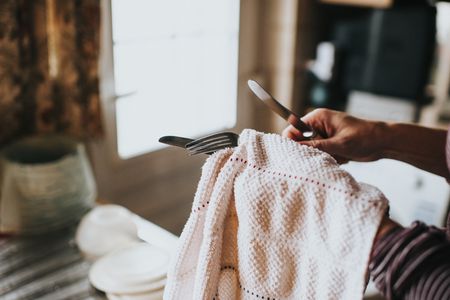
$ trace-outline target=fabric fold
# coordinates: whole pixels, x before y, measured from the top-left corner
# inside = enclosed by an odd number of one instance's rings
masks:
[[[238,147],[220,151],[209,157],[204,166],[194,201],[191,214],[181,236],[178,257],[169,272],[164,299],[361,299],[365,288],[368,261],[374,237],[387,207],[387,202],[383,194],[374,187],[357,182],[327,154],[316,149],[299,144],[275,134],[265,134],[246,129],[241,133]]]

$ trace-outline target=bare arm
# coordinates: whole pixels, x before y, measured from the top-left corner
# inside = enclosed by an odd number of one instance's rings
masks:
[[[372,161],[382,158],[389,158],[403,161],[422,169],[444,177],[448,179],[450,175],[446,163],[445,153],[446,131],[441,129],[428,128],[412,124],[390,123],[364,120],[353,117],[341,112],[324,109],[317,109],[305,116],[303,120],[317,130],[323,138],[310,141],[299,141],[301,143],[315,147],[331,154],[341,163],[351,160],[358,161]],[[283,130],[283,135],[298,141],[302,136],[299,131],[291,126]]]
[[[381,157],[389,158],[403,161],[422,169],[449,179],[449,173],[446,162],[445,148],[447,132],[445,130],[422,127],[417,125],[409,124],[394,124],[385,124],[381,125],[385,134],[386,138],[381,150]]]
[[[358,161],[372,161],[382,158],[396,159],[449,179],[449,172],[447,168],[445,148],[446,144],[446,130],[427,128],[411,124],[405,124],[368,121],[352,117],[344,113],[323,109],[318,109],[303,117],[304,122],[315,128],[323,138],[310,141],[301,141],[301,133],[293,127],[288,127],[283,131],[283,135],[304,144],[318,148],[332,155],[341,163],[351,160]],[[386,216],[381,223],[375,238],[371,256],[370,270],[377,286],[388,299],[450,299],[450,242],[444,231],[419,223],[405,229]]]

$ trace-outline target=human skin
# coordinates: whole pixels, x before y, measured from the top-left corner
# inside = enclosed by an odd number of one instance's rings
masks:
[[[316,109],[302,118],[304,122],[312,127],[319,133],[320,137],[312,140],[303,140],[301,132],[292,126],[288,127],[283,131],[282,135],[296,141],[301,144],[315,147],[332,155],[340,163],[351,161],[369,162],[384,158],[395,159],[408,163],[424,170],[444,177],[449,180],[450,176],[447,166],[445,151],[447,130],[423,127],[419,125],[365,120],[353,117],[345,113],[326,109]],[[375,239],[375,243],[394,227],[400,226],[386,216],[382,221]]]

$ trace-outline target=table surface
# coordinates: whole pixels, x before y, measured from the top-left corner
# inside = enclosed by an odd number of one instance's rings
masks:
[[[48,300],[79,299],[106,299],[106,295],[91,286],[88,279],[88,275],[91,263],[85,260],[76,246],[74,240],[75,229],[72,228],[59,233],[46,236],[34,237],[6,237],[0,238],[0,299],[5,300],[13,299],[30,300],[44,299]],[[177,237],[157,226],[136,216],[135,221],[138,226],[139,237],[145,241],[172,252],[176,249]]]

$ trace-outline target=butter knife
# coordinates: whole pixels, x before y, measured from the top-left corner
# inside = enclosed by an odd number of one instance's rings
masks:
[[[298,115],[291,111],[276,100],[257,82],[253,80],[248,80],[248,85],[251,91],[261,100],[272,110],[301,132],[303,137],[306,139],[313,139],[317,134],[314,129],[302,121]]]

